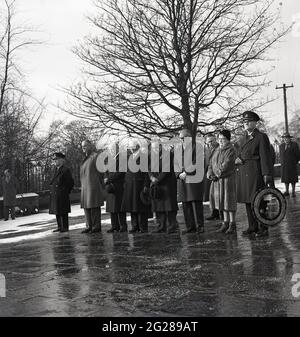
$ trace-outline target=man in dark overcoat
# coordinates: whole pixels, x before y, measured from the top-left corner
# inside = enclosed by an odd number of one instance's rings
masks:
[[[151,207],[150,204],[146,204],[142,201],[141,197],[141,193],[149,189],[150,181],[148,174],[148,172],[144,172],[140,170],[136,172],[132,172],[128,167],[124,180],[124,189],[122,202],[121,209],[122,212],[129,212],[131,215],[131,224],[132,228],[128,233],[133,233],[140,232],[144,233],[148,232],[148,216],[151,211]],[[140,147],[138,143],[136,146],[131,148],[128,154],[128,160],[130,155],[136,158],[136,163],[139,164],[140,162]]]
[[[57,222],[58,228],[53,231],[55,232],[67,232],[69,229],[68,215],[71,211],[69,195],[74,185],[74,180],[73,180],[71,172],[69,168],[65,166],[65,155],[59,152],[54,154],[54,158],[56,165],[56,170],[52,179],[50,183],[50,201],[49,214],[55,214]]]
[[[126,212],[121,211],[122,202],[123,198],[124,186],[125,172],[119,172],[119,154],[117,154],[115,159],[116,163],[116,168],[115,172],[107,172],[104,181],[105,187],[107,192],[106,201],[106,211],[110,213],[111,217],[111,228],[106,232],[111,233],[120,231],[121,232],[127,232]]]
[[[14,220],[15,218],[15,207],[17,203],[16,200],[16,195],[19,189],[19,183],[17,179],[14,175],[12,175],[10,170],[7,168],[4,172],[4,176],[2,181],[3,199],[3,207],[4,219],[6,222],[9,218],[9,209],[11,213],[11,219]]]
[[[286,190],[284,193],[285,196],[289,196],[289,185],[291,182],[292,188],[292,197],[296,197],[295,191],[295,187],[298,180],[298,175],[297,166],[300,159],[300,152],[299,147],[297,143],[292,141],[292,138],[289,133],[286,133],[282,136],[284,143],[280,144],[279,149],[280,154],[281,172],[281,180],[285,185]]]
[[[186,230],[183,231],[182,234],[190,233],[198,231],[198,233],[204,233],[204,224],[203,201],[203,181],[199,182],[186,182],[187,175],[193,175],[195,172],[187,172],[185,165],[190,166],[191,163],[182,163],[184,164],[182,172],[176,174],[178,181],[178,202],[182,202],[184,217],[186,225]],[[191,133],[189,129],[184,129],[180,132],[179,136],[182,140],[186,137],[191,137]],[[196,149],[193,145],[192,154],[194,160],[195,158],[195,153]]]
[[[243,114],[243,121],[245,132],[243,136],[239,139],[237,149],[237,157],[236,161],[237,169],[237,202],[246,204],[248,223],[248,230],[243,231],[243,235],[255,235],[259,237],[268,235],[268,228],[262,224],[259,224],[253,215],[251,207],[251,202],[256,192],[267,185],[273,185],[273,166],[271,149],[269,139],[267,135],[257,129],[257,123],[260,119],[258,115],[252,111],[245,111]]]
[[[158,224],[157,228],[152,232],[159,233],[167,232],[169,234],[177,232],[177,224],[176,217],[178,209],[177,198],[177,180],[174,171],[174,155],[171,149],[169,149],[169,157],[163,155],[163,144],[160,144],[159,157],[158,164],[159,162],[159,172],[153,172],[149,173],[151,183],[150,192],[152,199],[152,210],[156,213],[156,217]],[[169,164],[165,163],[162,161],[169,159]]]

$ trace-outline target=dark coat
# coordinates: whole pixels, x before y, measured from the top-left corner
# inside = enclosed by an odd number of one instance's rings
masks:
[[[103,181],[103,175],[98,172],[96,165],[97,157],[97,153],[94,152],[87,157],[82,163],[80,169],[81,191],[81,208],[96,208],[100,207],[104,204],[105,194],[104,186]]]
[[[161,162],[162,158],[161,155],[159,159],[160,161],[160,172],[154,173],[149,173],[150,179],[152,176],[155,177],[159,180],[155,185],[159,191],[159,198],[152,201],[152,208],[153,212],[165,212],[176,211],[178,210],[177,197],[177,181],[176,176],[174,172],[173,159],[171,155],[170,162],[170,172],[163,172],[161,168],[163,167]]]
[[[230,143],[223,148],[219,147],[215,150],[212,157],[208,168],[207,177],[216,177],[219,179],[217,181],[213,181],[211,187],[211,205],[212,209],[215,209],[229,211],[236,211],[237,206],[236,191],[236,180],[235,165],[236,153],[232,145]]]
[[[124,189],[122,203],[121,207],[121,211],[126,212],[146,213],[150,213],[150,205],[145,205],[142,201],[139,194],[143,191],[144,187],[149,188],[149,177],[147,172],[142,172],[140,171],[136,172],[132,172],[128,170],[125,175],[124,184]]]
[[[179,176],[181,172],[176,172],[176,176],[178,180],[177,185],[177,198],[178,202],[202,201],[203,201],[203,191],[204,193],[203,181],[195,183],[187,183],[187,182],[180,179]],[[193,147],[193,163],[195,163],[194,161],[196,157],[195,147]],[[182,171],[187,173],[187,175],[192,175],[195,173],[193,172],[186,172],[184,167]]]
[[[2,180],[3,196],[3,205],[6,206],[16,206],[16,195],[18,191],[19,187],[19,184],[17,178],[13,176],[12,175],[8,183],[5,178],[4,176]]]
[[[107,193],[106,198],[106,212],[115,213],[120,212],[122,204],[124,188],[125,172],[109,172],[106,174],[106,178],[108,178],[106,185],[113,184],[113,193]]]
[[[294,183],[298,182],[297,164],[300,159],[300,152],[298,144],[295,142],[291,142],[287,148],[286,149],[286,144],[281,144],[279,147],[280,154],[281,172],[281,181],[284,183]]]
[[[50,183],[50,200],[49,213],[51,214],[62,215],[71,212],[69,195],[74,185],[74,181],[70,169],[62,165],[59,169],[57,169]]]
[[[272,154],[269,139],[267,135],[255,128],[251,136],[245,135],[240,138],[237,148],[238,157],[242,160],[243,164],[237,166],[237,202],[242,203],[250,203],[254,195],[260,188],[264,187],[264,183],[263,176],[267,175],[272,177],[273,171]]]

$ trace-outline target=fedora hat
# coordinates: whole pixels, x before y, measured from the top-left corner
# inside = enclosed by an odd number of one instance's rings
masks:
[[[286,132],[280,137],[283,138],[294,138],[287,132]]]

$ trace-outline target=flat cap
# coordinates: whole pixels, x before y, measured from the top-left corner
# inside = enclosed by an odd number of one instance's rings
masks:
[[[243,121],[254,121],[256,122],[260,120],[260,118],[255,112],[251,111],[245,111],[243,114]]]

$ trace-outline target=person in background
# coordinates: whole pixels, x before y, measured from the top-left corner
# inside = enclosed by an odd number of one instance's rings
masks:
[[[212,194],[211,195],[211,202],[214,208],[224,213],[224,221],[218,231],[228,234],[236,233],[236,225],[235,216],[237,207],[236,190],[236,180],[235,165],[236,153],[234,148],[230,141],[231,135],[230,130],[225,130],[220,131],[218,139],[219,147],[214,152],[211,158],[208,169],[207,176],[212,182],[211,187]]]
[[[10,210],[12,220],[15,220],[15,216],[16,196],[19,189],[19,185],[18,181],[16,177],[12,175],[11,171],[7,168],[4,172],[4,176],[2,181],[3,199],[3,205],[4,219],[6,222],[9,218],[9,212]]]
[[[52,179],[50,183],[50,199],[49,214],[56,214],[57,225],[58,227],[52,232],[67,232],[69,229],[68,213],[71,213],[70,200],[69,195],[74,185],[74,180],[73,180],[71,172],[69,168],[65,166],[65,155],[59,152],[54,154],[54,158],[56,166],[56,170]]]
[[[205,166],[204,187],[204,201],[210,201],[210,205],[211,213],[206,219],[207,220],[215,220],[220,219],[220,214],[218,209],[214,208],[212,203],[210,199],[213,198],[212,191],[210,191],[211,187],[211,180],[207,178],[207,171],[212,157],[215,151],[218,147],[219,145],[214,134],[211,134],[207,136],[206,140],[207,148],[206,146],[205,159]]]
[[[292,197],[296,197],[295,191],[295,187],[298,180],[298,176],[297,165],[300,159],[300,152],[299,147],[297,143],[292,141],[292,138],[289,133],[284,133],[282,138],[284,142],[279,146],[280,159],[281,167],[281,180],[285,185],[285,189],[284,195],[289,197],[289,183],[292,187]]]
[[[80,168],[81,194],[81,206],[84,210],[86,222],[86,229],[81,232],[84,233],[94,233],[101,232],[101,207],[104,203],[105,194],[103,183],[103,175],[99,173],[96,167],[97,154],[92,143],[88,140],[82,141],[82,150],[85,156]]]

